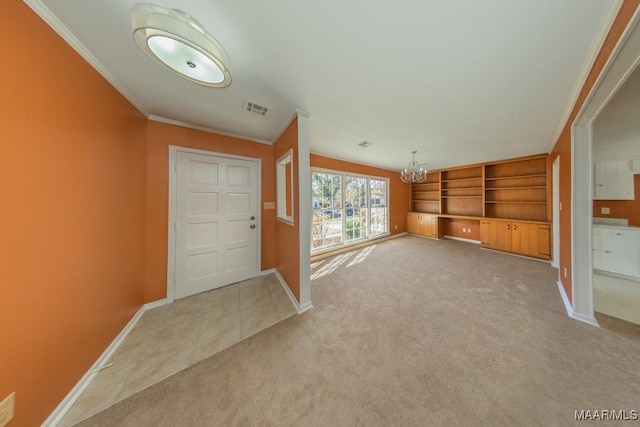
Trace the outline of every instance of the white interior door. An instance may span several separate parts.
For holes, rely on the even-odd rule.
[[[257,246],[259,241],[259,229],[257,220],[258,198],[258,163],[254,161],[178,151],[177,156],[175,261],[175,298],[181,298],[254,277],[258,274]]]

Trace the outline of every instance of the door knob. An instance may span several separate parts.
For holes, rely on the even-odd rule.
[[[250,228],[253,229],[257,228],[256,227],[256,225],[255,224],[251,224]]]
[[[251,216],[250,218],[251,220],[255,220],[255,216]]]

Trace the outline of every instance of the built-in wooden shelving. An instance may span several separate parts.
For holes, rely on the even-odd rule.
[[[549,212],[548,199],[549,187],[547,169],[547,154],[528,157],[430,172],[426,183],[412,184],[412,208],[413,212],[436,213],[444,215],[457,215],[473,217],[538,221],[548,221]]]
[[[427,179],[424,183],[412,184],[412,209],[414,212],[433,213],[440,213],[440,173],[436,171],[428,173]]]
[[[482,199],[483,195],[482,190],[483,185],[482,181],[483,175],[483,171],[482,166],[472,166],[445,170],[441,171],[441,214],[482,216]]]

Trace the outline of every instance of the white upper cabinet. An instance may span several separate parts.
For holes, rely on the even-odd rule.
[[[594,199],[599,200],[634,200],[634,182],[633,161],[613,161],[611,162],[603,162],[595,164],[595,182]]]

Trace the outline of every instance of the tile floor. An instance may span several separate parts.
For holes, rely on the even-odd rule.
[[[176,301],[161,307],[147,310],[106,364],[111,366],[100,371],[63,419],[59,426],[70,426],[188,367],[296,313],[295,308],[275,274],[270,274]]]
[[[594,273],[593,277],[594,289],[594,303],[595,311],[633,323],[640,324],[640,282],[632,281]]]

